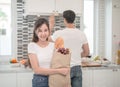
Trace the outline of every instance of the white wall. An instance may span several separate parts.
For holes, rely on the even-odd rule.
[[[118,42],[120,42],[120,0],[112,0],[112,50],[113,48],[112,53],[112,57],[115,58],[116,57],[116,53],[118,48]],[[119,49],[120,49],[120,48],[119,47]]]
[[[118,42],[120,42],[120,0],[95,0],[95,5],[96,3],[95,8],[96,6],[95,11],[95,26],[94,24],[95,31],[94,29],[95,33],[96,36],[94,37],[95,41],[95,53],[102,57],[106,57],[108,59],[112,61],[115,61],[117,49],[118,49]]]
[[[106,24],[105,29],[106,29],[105,32],[106,37],[104,38],[106,39],[105,42],[106,42],[105,45],[106,49],[105,53],[106,52],[105,54],[107,58],[112,58],[112,60],[115,64],[117,49],[119,48],[118,46],[118,42],[120,42],[120,0],[105,0],[106,6],[105,12],[106,10],[105,17],[106,15],[105,20],[105,26]]]
[[[11,6],[12,10],[12,57],[17,58],[17,7],[16,2],[17,4],[16,0],[12,0],[12,8]]]
[[[105,7],[106,5],[105,12],[105,46],[106,50],[105,48],[105,54],[106,58],[110,59],[112,62],[112,0],[105,0]]]

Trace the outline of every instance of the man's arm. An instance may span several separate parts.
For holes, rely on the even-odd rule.
[[[82,47],[83,51],[81,54],[81,57],[85,57],[89,56],[89,46],[87,42],[85,45],[84,43]]]

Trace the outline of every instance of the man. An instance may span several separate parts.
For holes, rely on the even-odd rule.
[[[86,36],[85,36],[84,32],[83,32],[75,27],[74,22],[76,16],[75,13],[71,10],[67,10],[63,12],[64,23],[66,27],[65,29],[56,31],[57,32],[53,33],[52,40],[55,41],[56,41],[57,38],[61,37],[64,41],[64,46],[65,48],[69,48],[71,52],[71,72],[70,70],[71,74],[71,86],[74,87],[82,87],[82,77],[81,62],[81,58],[84,57],[88,56],[89,54],[89,48]]]

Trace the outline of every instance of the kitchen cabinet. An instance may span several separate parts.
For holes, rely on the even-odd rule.
[[[70,9],[76,12],[76,13],[80,13],[81,14],[83,10],[83,0],[56,0],[55,3],[55,10],[59,12],[59,13],[63,13],[63,11],[67,10],[71,10]]]
[[[118,68],[108,68],[110,69],[106,68],[102,69],[102,66],[100,69],[100,67],[98,68],[82,68],[83,78],[82,76],[83,80],[83,86],[81,87],[120,87],[120,69]],[[0,72],[0,87],[32,87],[32,83],[33,73],[32,71],[28,72],[12,72],[8,73],[10,72],[5,73],[1,72],[3,73]]]
[[[25,14],[30,14],[34,13],[32,14],[36,13],[34,14],[47,13],[52,13],[54,11],[59,13],[63,13],[64,10],[68,10],[69,9],[73,10],[77,13],[82,13],[83,7],[83,0],[25,0],[25,5],[24,6],[25,10]]]
[[[117,79],[118,77],[117,83],[118,81],[118,87],[120,87],[120,81],[119,83],[120,79],[120,70],[119,68],[117,72],[118,76]]]
[[[102,69],[102,66],[101,69],[97,69],[96,67],[96,69],[84,68],[82,69],[83,75],[83,87],[120,87],[120,81],[119,83],[120,79],[120,69],[118,68],[113,67],[115,68],[108,68],[110,69],[106,68]]]
[[[93,80],[92,82],[93,78],[92,80],[93,73],[92,75],[93,71],[94,70],[90,70],[86,69],[87,70],[82,70],[82,76],[83,82],[82,80],[83,84],[82,82],[82,87],[93,87],[92,84]]]
[[[0,73],[0,87],[17,87],[16,84],[16,73]]]
[[[99,70],[93,70],[93,87],[120,87],[119,81],[120,77],[119,72],[120,74],[120,71],[117,69],[103,69]]]
[[[33,73],[31,72],[27,73],[27,72],[23,73],[17,73],[17,87],[32,87],[32,83]],[[11,85],[11,87],[12,87],[12,86]]]
[[[120,81],[119,83],[120,79],[120,69],[112,69],[113,73],[112,74],[113,78],[112,76],[113,79],[111,83],[113,83],[113,86],[110,87],[120,87]]]
[[[25,3],[25,12],[26,14],[37,13],[35,14],[44,13],[50,13],[54,11],[55,7],[55,0],[26,0]]]

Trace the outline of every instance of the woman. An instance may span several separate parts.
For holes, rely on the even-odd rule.
[[[40,18],[35,22],[34,27],[33,34],[33,38],[31,43],[29,43],[28,48],[28,54],[32,68],[34,72],[33,78],[32,81],[32,87],[49,87],[48,84],[48,76],[54,74],[58,74],[67,75],[69,71],[69,68],[52,69],[50,69],[50,65],[53,52],[54,48],[54,43],[48,41],[48,38],[50,34],[49,24],[47,20],[43,18]]]

